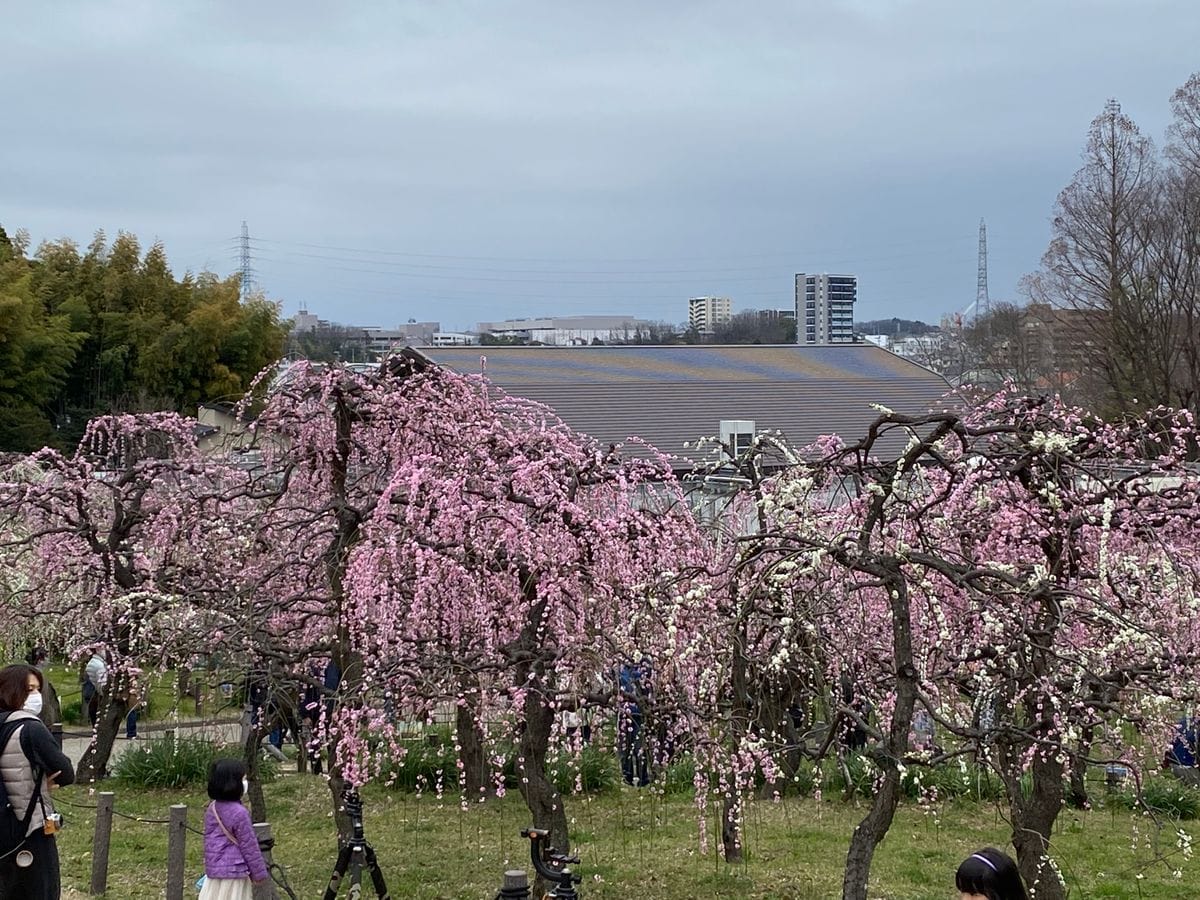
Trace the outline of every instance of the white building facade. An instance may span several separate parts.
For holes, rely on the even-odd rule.
[[[797,322],[797,344],[842,344],[854,342],[854,307],[857,297],[857,277],[849,275],[812,274],[798,273],[795,277],[795,306]]]
[[[479,322],[477,328],[479,333],[502,337],[515,338],[534,343],[552,346],[578,346],[599,342],[606,343],[611,341],[628,342],[635,340],[639,332],[645,333],[655,323],[626,316],[567,316],[508,320],[497,322]]]
[[[705,296],[701,297],[690,298],[688,302],[688,325],[703,334],[710,334],[714,333],[716,326],[729,323],[732,318],[732,302],[730,298],[724,297]]]

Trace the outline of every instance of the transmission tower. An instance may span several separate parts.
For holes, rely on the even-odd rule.
[[[988,314],[990,305],[988,287],[987,237],[985,220],[981,218],[979,228],[978,252],[977,294],[975,302],[975,316],[976,320]]]
[[[239,268],[240,278],[240,299],[244,302],[248,297],[254,285],[254,272],[252,264],[250,237],[247,224],[244,219],[241,227],[240,240],[240,264]]]

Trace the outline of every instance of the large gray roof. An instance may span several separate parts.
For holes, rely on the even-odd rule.
[[[804,445],[825,434],[838,433],[849,442],[860,438],[878,413],[871,405],[880,404],[901,413],[920,414],[938,405],[950,388],[943,377],[872,344],[831,346],[802,345],[514,347],[505,346],[421,348],[420,354],[461,374],[481,374],[508,393],[550,405],[567,424],[607,444],[638,436],[665,452],[698,461],[702,455],[684,446],[718,433],[720,419],[753,420],[757,430],[780,430],[795,447]]]

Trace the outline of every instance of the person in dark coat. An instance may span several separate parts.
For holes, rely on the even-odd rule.
[[[57,739],[61,744],[61,704],[56,690],[46,675],[44,669],[48,659],[48,651],[43,647],[38,646],[32,649],[27,655],[26,660],[30,666],[38,670],[42,681],[42,707],[39,717],[51,732],[57,735]]]

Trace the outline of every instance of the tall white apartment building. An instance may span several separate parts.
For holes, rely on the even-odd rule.
[[[830,344],[853,343],[854,307],[857,295],[857,276],[824,274],[808,275],[799,272],[795,277],[795,305],[797,324],[797,344]]]
[[[706,296],[690,298],[688,302],[688,322],[689,328],[694,328],[702,334],[712,334],[716,326],[729,323],[732,318],[732,300],[727,297],[718,297]]]

